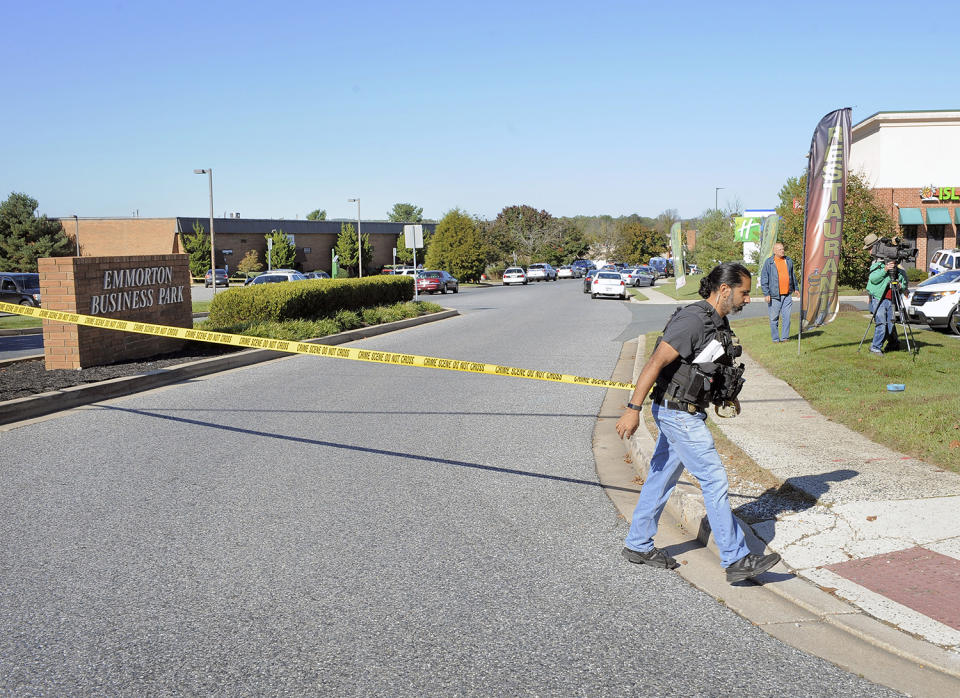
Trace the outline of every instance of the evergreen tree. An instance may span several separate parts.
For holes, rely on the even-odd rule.
[[[22,193],[11,193],[7,200],[0,204],[0,271],[37,272],[37,259],[43,257],[69,256],[75,254],[75,243],[68,238],[60,221],[36,215],[38,201]]]
[[[485,260],[479,222],[456,207],[447,213],[438,224],[426,254],[425,266],[432,269],[444,269],[462,281],[477,281],[485,269]]]
[[[263,236],[268,240],[272,240],[272,249],[270,252],[270,269],[293,269],[295,264],[296,252],[295,244],[290,242],[287,236],[282,230],[278,229],[270,234]]]
[[[211,258],[210,237],[206,235],[202,224],[197,221],[193,225],[193,234],[185,233],[181,235],[181,245],[183,249],[189,256],[189,264],[191,275],[195,278],[203,277],[208,269],[210,269]]]
[[[339,258],[338,263],[341,269],[348,271],[350,276],[357,276],[359,271],[357,253],[357,233],[355,227],[350,223],[341,223],[341,231],[336,242],[335,251]],[[368,235],[362,235],[362,264],[366,274],[370,275],[374,272],[370,267],[373,258],[373,254]]]

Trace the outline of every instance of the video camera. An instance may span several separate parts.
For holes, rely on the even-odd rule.
[[[899,238],[884,238],[871,234],[864,237],[864,250],[870,250],[872,256],[888,261],[893,261],[897,263],[908,262],[915,262],[918,252],[914,245]]]

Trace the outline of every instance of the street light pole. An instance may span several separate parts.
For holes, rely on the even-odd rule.
[[[80,256],[79,233],[79,220],[77,214],[73,214],[75,221],[75,233],[76,253],[77,258]]]
[[[358,243],[358,277],[362,277],[362,245],[361,228],[360,205],[360,200],[358,196],[357,198],[349,198],[347,202],[356,202],[357,206],[357,219],[358,227],[357,225]]]
[[[715,187],[715,210],[718,210],[718,194],[719,190],[724,189],[726,188],[724,187]]]
[[[209,201],[210,209],[209,218],[210,230],[211,252],[211,272],[213,293],[215,296],[217,288],[216,275],[215,252],[214,223],[213,193],[212,180],[212,168],[204,169],[193,169],[194,174],[208,174],[209,186]]]

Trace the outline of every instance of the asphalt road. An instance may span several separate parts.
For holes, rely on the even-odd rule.
[[[780,643],[673,574],[627,564],[619,555],[626,526],[597,484],[590,439],[603,393],[590,387],[295,356],[91,407],[0,433],[0,694],[538,695],[889,695],[883,689]],[[671,308],[590,299],[573,280],[525,287],[472,289],[439,300],[462,311],[461,317],[363,341],[370,347],[608,378],[625,339],[662,325]]]

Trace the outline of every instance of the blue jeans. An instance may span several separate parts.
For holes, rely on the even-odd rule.
[[[885,338],[894,334],[893,308],[891,299],[876,299],[871,296],[870,305],[871,312],[875,312],[874,319],[876,327],[873,339],[871,345],[871,351],[875,350],[882,351]],[[879,309],[876,307],[879,303]]]
[[[775,342],[780,341],[785,341],[789,338],[790,330],[790,317],[793,303],[792,296],[788,294],[784,296],[777,296],[771,295],[771,301],[768,307],[772,340]],[[780,331],[778,337],[778,319],[780,326]]]
[[[727,475],[715,447],[712,435],[705,424],[706,414],[702,412],[691,414],[653,404],[652,413],[660,433],[651,461],[648,475],[642,487],[625,543],[626,547],[639,552],[648,552],[654,547],[653,538],[662,512],[685,466],[698,479],[702,490],[708,518],[723,566],[727,567],[750,552],[729,503]]]

